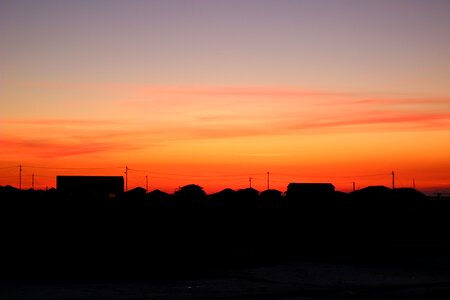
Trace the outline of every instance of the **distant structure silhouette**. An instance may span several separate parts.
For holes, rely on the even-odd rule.
[[[57,176],[57,190],[67,195],[85,195],[94,196],[102,198],[114,198],[119,195],[124,193],[124,178],[121,176]]]

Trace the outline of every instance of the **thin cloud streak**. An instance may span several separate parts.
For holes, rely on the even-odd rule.
[[[106,153],[139,149],[135,146],[126,146],[122,144],[102,142],[84,143],[65,143],[42,139],[33,139],[35,140],[25,139],[11,138],[9,139],[0,139],[0,145],[2,145],[2,152],[7,153],[14,153],[21,152],[39,158],[56,158],[70,156],[86,155],[89,154]]]
[[[74,145],[91,144],[93,151],[101,151],[104,142],[105,146],[126,143],[144,148],[170,141],[190,139],[210,139],[293,134],[305,132],[325,133],[329,130],[344,132],[383,130],[389,126],[389,130],[450,130],[450,107],[444,105],[450,103],[450,99],[442,98],[362,97],[356,94],[320,91],[286,87],[230,86],[220,87],[196,86],[178,87],[174,86],[120,85],[69,84],[68,87],[83,88],[113,89],[124,91],[130,95],[129,99],[114,102],[122,114],[117,116],[117,120],[87,119],[78,118],[66,119],[51,118],[35,119],[10,119],[0,120],[0,124],[17,127],[15,132],[20,133],[18,126],[25,125],[30,127],[30,132],[36,132],[37,136],[54,137],[72,141]],[[372,110],[378,106],[385,110]],[[42,127],[39,131],[30,126]]]
[[[121,122],[110,120],[75,119],[74,119],[4,119],[0,120],[0,124],[26,125],[32,125],[53,126],[76,125],[83,126],[106,125],[116,125],[121,124]]]
[[[385,125],[406,124],[415,125],[414,129],[420,128],[427,129],[440,129],[445,128],[450,129],[450,113],[425,113],[407,114],[387,112],[367,112],[364,117],[358,116],[341,118],[337,118],[334,120],[329,120],[313,122],[302,122],[294,123],[291,128],[294,129],[313,129],[330,128],[348,126],[355,127],[363,125]]]
[[[446,105],[450,107],[450,98],[372,98],[368,99],[363,99],[354,101],[350,101],[346,104],[352,104],[373,105],[427,105],[432,105],[436,106],[441,105]]]
[[[207,85],[203,86],[181,85],[158,85],[136,84],[98,83],[71,83],[55,81],[17,81],[11,83],[26,87],[53,89],[90,90],[117,92],[124,92],[132,94],[174,94],[197,95],[231,95],[254,96],[315,96],[319,97],[326,96],[354,96],[358,94],[354,93],[342,92],[334,91],[327,91],[308,89],[304,89],[296,87],[282,86],[248,86],[244,85],[230,86],[215,86]]]

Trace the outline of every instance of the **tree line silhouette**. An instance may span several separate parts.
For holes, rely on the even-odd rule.
[[[450,202],[431,200],[413,188],[392,189],[382,186],[369,187],[349,193],[337,192],[327,184],[311,185],[289,184],[286,194],[276,190],[258,191],[252,188],[238,190],[226,189],[208,196],[199,185],[191,184],[182,187],[171,195],[156,189],[148,193],[144,188],[137,188],[116,195],[64,192],[54,189],[46,190],[19,190],[10,186],[0,187],[0,210],[2,245],[0,250],[2,267],[0,273],[1,279],[46,277],[55,278],[65,277],[100,278],[111,276],[145,277],[150,276],[166,276],[218,266],[243,265],[259,261],[267,262],[292,256],[337,257],[368,256],[378,259],[387,258],[392,251],[418,252],[431,245],[442,251],[450,246],[449,229]]]

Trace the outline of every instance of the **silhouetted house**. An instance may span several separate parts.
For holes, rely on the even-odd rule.
[[[385,214],[392,211],[393,206],[396,204],[393,200],[393,190],[387,187],[383,186],[369,186],[350,193],[350,197],[352,204],[353,208],[358,210],[365,211],[369,215],[375,216],[381,214],[379,213]]]
[[[158,189],[156,189],[147,193],[147,198],[148,198],[152,201],[170,201],[170,198],[172,198],[172,195],[169,194]]]
[[[333,196],[335,192],[335,187],[330,183],[290,183],[287,188],[286,196],[291,199],[296,198],[302,199],[319,198],[327,198]]]
[[[392,189],[389,188],[384,186],[369,186],[353,192],[352,191],[351,195],[354,199],[362,201],[380,201],[389,200],[392,196]]]
[[[175,206],[174,197],[171,195],[160,190],[156,189],[152,191],[148,193],[147,192],[147,197],[153,207],[158,208],[174,208]]]
[[[223,208],[231,206],[236,202],[236,191],[233,190],[229,188],[226,188],[226,189],[208,196],[208,203],[210,207],[219,208]]]
[[[400,199],[400,200],[411,201],[416,201],[420,202],[425,201],[427,200],[427,196],[423,193],[413,188],[397,188],[393,190],[392,189],[393,195],[394,197]]]
[[[83,196],[103,198],[114,198],[124,192],[124,180],[122,176],[57,176],[57,190],[62,193],[73,196]]]
[[[138,201],[141,202],[145,201],[147,192],[146,189],[145,189],[141,187],[138,187],[134,188],[125,192],[124,196],[125,200],[130,200],[134,202]]]
[[[18,193],[20,192],[20,190],[12,186],[8,185],[6,186],[0,186],[0,195],[8,195]]]

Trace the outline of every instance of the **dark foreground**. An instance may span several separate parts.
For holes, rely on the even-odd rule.
[[[205,197],[199,206],[195,198],[177,198],[174,207],[137,198],[124,198],[118,201],[91,199],[66,199],[56,193],[53,197],[13,199],[3,198],[1,204],[0,299],[24,300],[41,299],[450,299],[450,238],[448,233],[450,209],[448,203],[410,201],[406,198],[381,198],[365,202],[340,195],[327,199],[312,198],[309,203],[280,197],[275,200],[257,198],[243,206],[215,204]]]
[[[197,272],[193,274],[175,275],[173,278],[119,281],[104,281],[100,280],[88,281],[63,281],[12,282],[0,284],[0,298],[14,300],[83,299],[134,299],[138,300],[143,299],[450,299],[450,259],[446,256],[427,254],[428,255],[404,256],[396,261],[378,262],[363,259],[346,261],[307,259],[296,259],[236,268],[224,267],[206,272]]]

